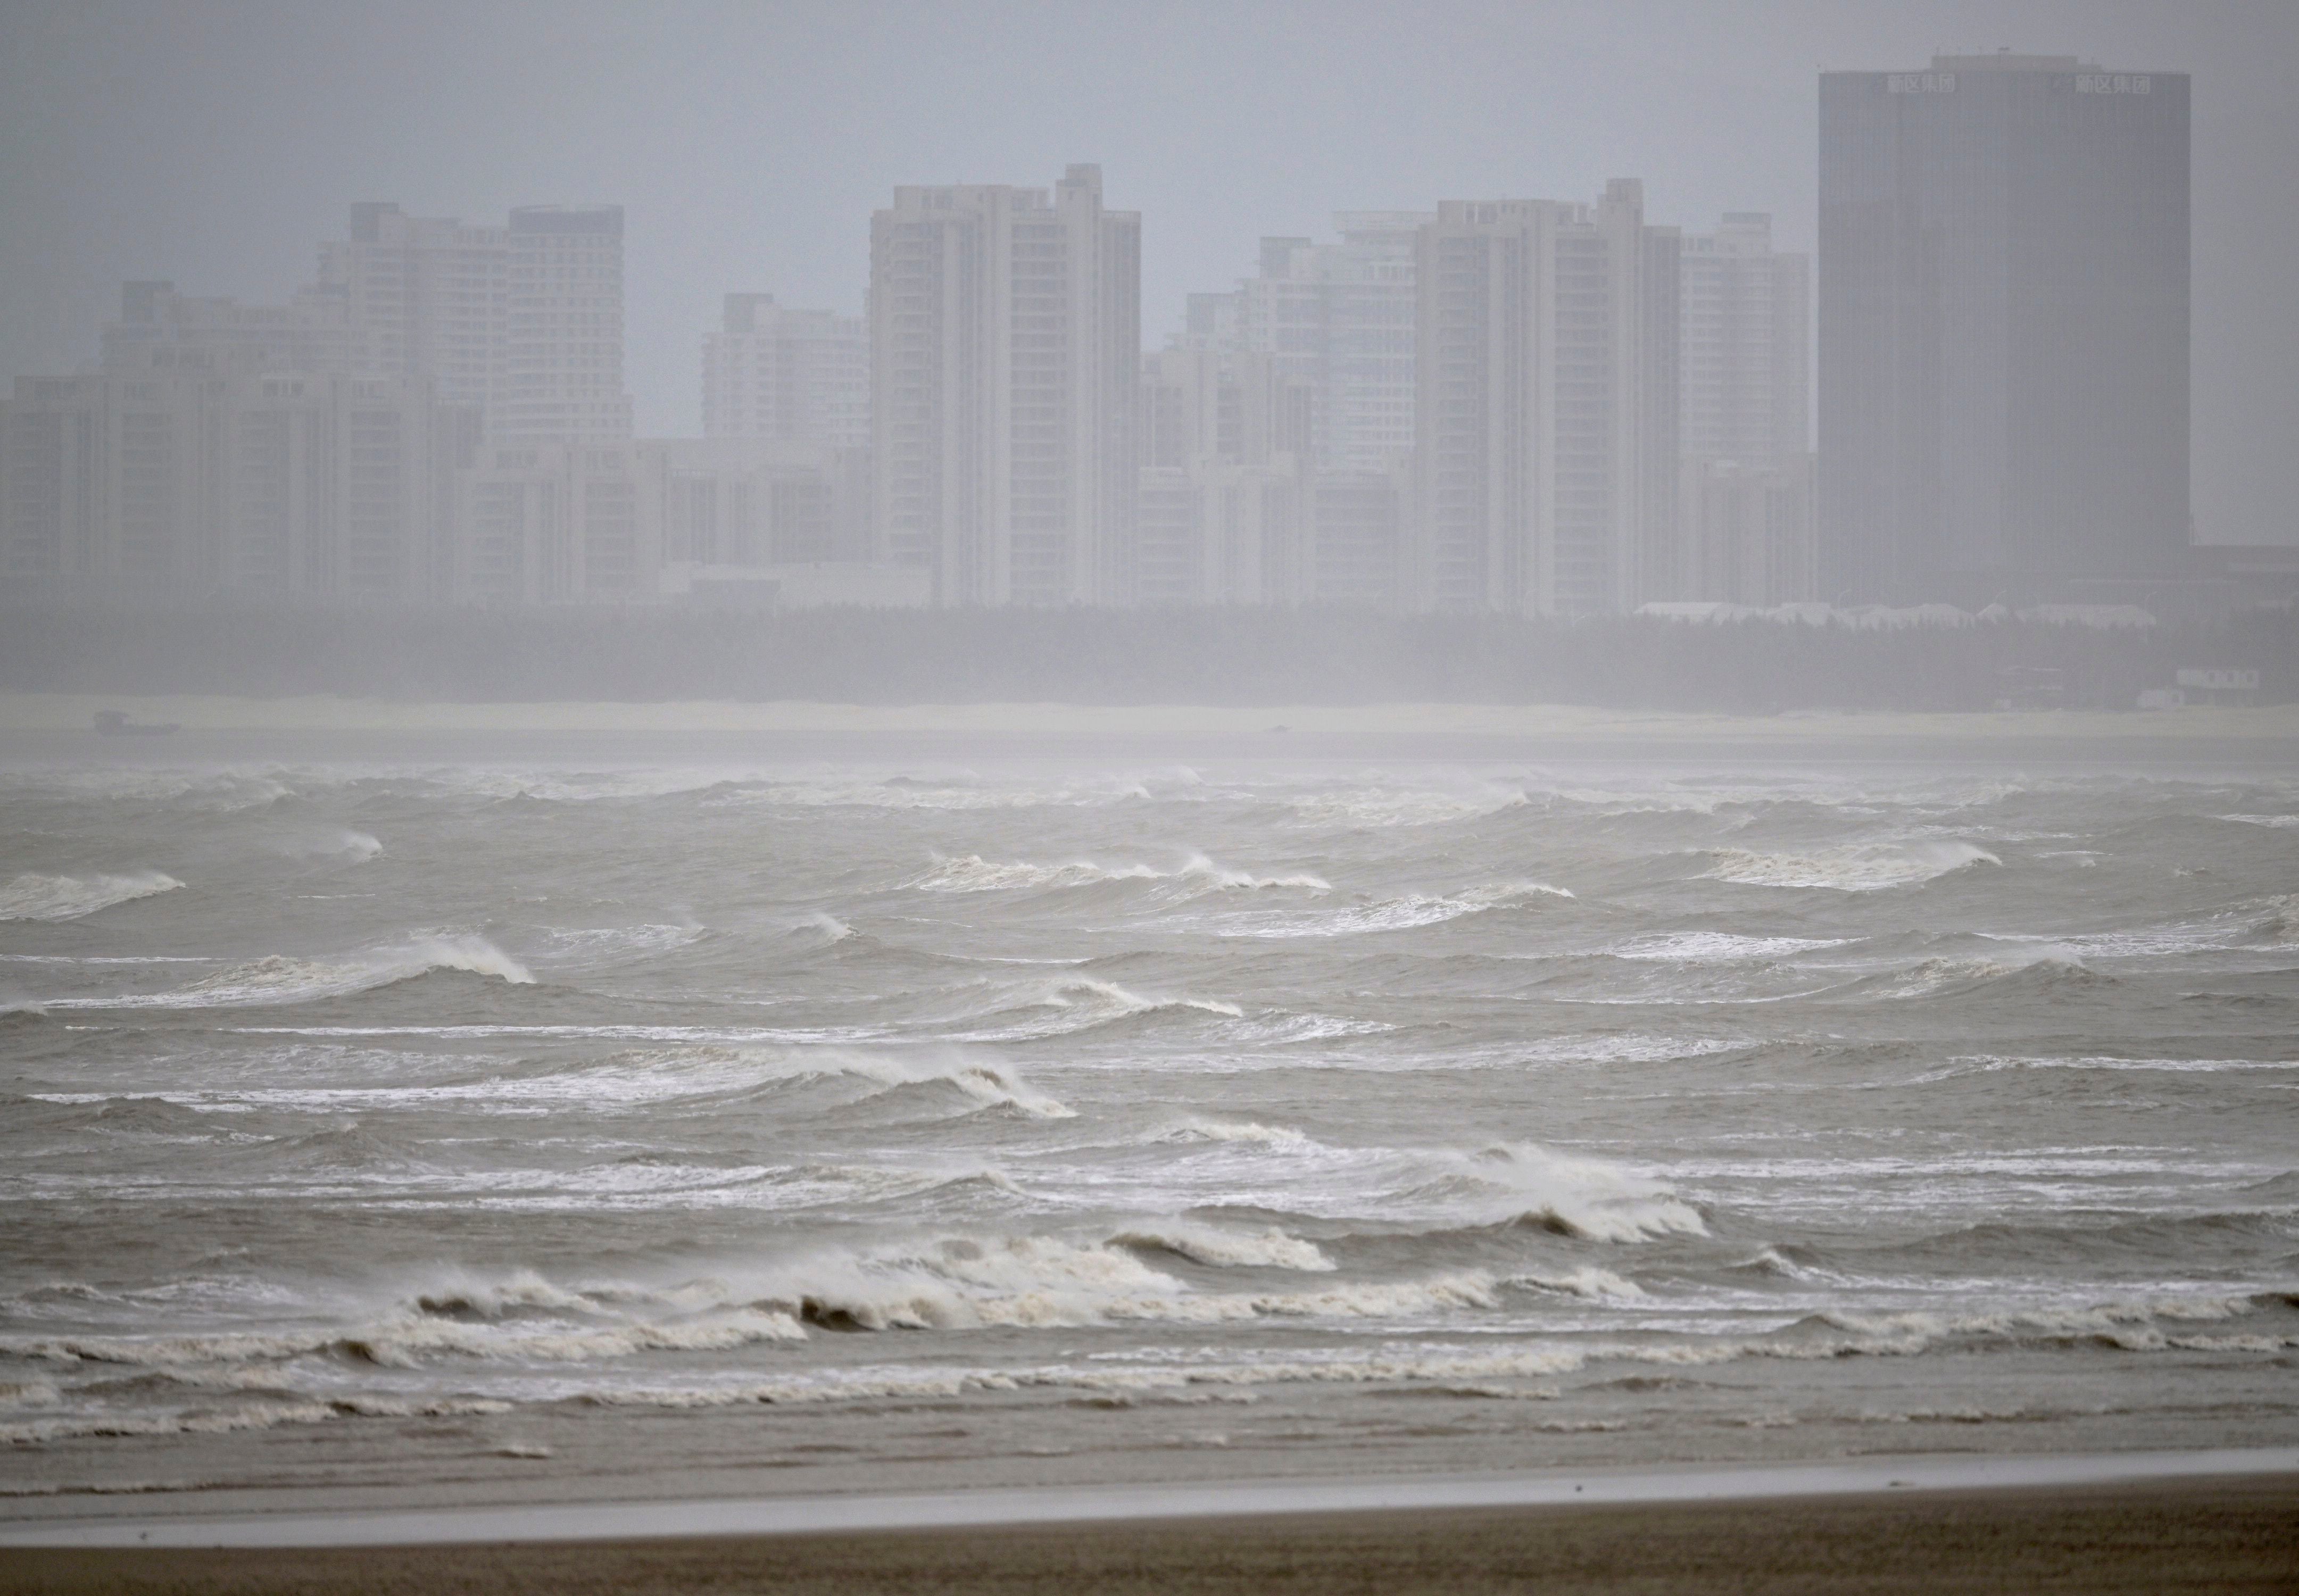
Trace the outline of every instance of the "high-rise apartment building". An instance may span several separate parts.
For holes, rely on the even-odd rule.
[[[457,482],[454,596],[458,602],[511,605],[648,599],[655,595],[661,547],[644,517],[643,462],[636,445],[602,440],[575,444],[489,438]]]
[[[1820,88],[1819,395],[1821,596],[1834,600],[1986,600],[2076,578],[2145,577],[2176,569],[2188,545],[2189,79],[2182,73],[2105,71],[2074,56],[1938,56],[1927,71],[1823,73]]]
[[[1415,499],[1407,597],[1416,608],[1535,613],[1614,611],[1680,595],[1683,562],[1678,528],[1680,250],[1677,230],[1645,224],[1640,183],[1616,179],[1595,205],[1540,201],[1446,202],[1419,231]]]
[[[1312,394],[1307,379],[1282,376],[1270,354],[1204,350],[1171,350],[1145,358],[1141,395],[1141,436],[1132,602],[1146,604],[1254,604],[1293,602],[1303,596],[1307,555],[1304,509]]]
[[[18,591],[177,599],[217,594],[334,602],[438,602],[451,594],[452,484],[476,436],[476,411],[434,403],[427,384],[329,373],[159,371],[18,379],[13,398],[0,403],[0,567]]]
[[[483,406],[490,439],[569,443],[625,440],[632,435],[631,403],[624,388],[623,217],[620,206],[531,206],[513,211],[506,226],[470,226],[456,219],[409,217],[395,203],[363,202],[352,206],[347,237],[321,245],[317,293],[341,304],[365,376],[427,380],[444,403]]]
[[[510,233],[503,227],[468,226],[457,220],[407,216],[395,203],[363,202],[352,205],[347,237],[320,245],[318,290],[336,299],[360,341],[362,375],[429,380],[446,403],[486,405],[504,348],[509,298]]]
[[[706,438],[747,438],[818,444],[835,448],[867,448],[870,443],[868,342],[864,321],[827,312],[778,307],[770,294],[730,294],[726,296],[722,329],[707,336],[703,349],[701,413]]]
[[[1338,212],[1333,219],[1340,243],[1319,245],[1306,237],[1263,237],[1258,275],[1240,283],[1232,312],[1192,305],[1192,320],[1227,328],[1216,345],[1271,355],[1281,376],[1307,379],[1314,395],[1312,462],[1319,471],[1385,472],[1414,444],[1415,244],[1418,228],[1433,218],[1424,212]]]
[[[1681,239],[1681,447],[1689,459],[1734,461],[1748,469],[1766,469],[1809,452],[1810,262],[1805,254],[1774,251],[1767,213],[1726,213],[1715,232],[1685,234]]]
[[[1130,599],[1134,578],[1133,529],[1138,490],[1134,457],[1140,355],[1139,215],[1103,209],[1100,168],[1074,164],[1052,191],[995,186],[897,187],[893,205],[873,215],[870,312],[876,558],[933,570],[942,603],[1116,603]]]
[[[624,385],[623,211],[618,205],[520,207],[511,212],[507,234],[507,303],[502,353],[487,395],[487,435],[491,442],[612,443],[632,437],[632,404]]]
[[[120,318],[104,326],[100,336],[100,369],[108,374],[205,373],[220,376],[262,370],[352,376],[375,376],[361,330],[350,320],[342,296],[323,288],[306,288],[286,305],[244,305],[229,298],[200,298],[180,295],[166,281],[132,281],[122,285]]]
[[[124,284],[120,320],[104,328],[100,369],[82,376],[21,378],[0,410],[0,569],[26,590],[178,598],[218,594],[340,602],[444,600],[451,591],[452,475],[469,457],[478,424],[477,409],[440,403],[428,379],[371,376],[339,295],[310,289],[285,307],[182,296],[163,281]]]
[[[1768,214],[1727,213],[1715,232],[1686,235],[1681,240],[1681,446],[1686,468],[1679,503],[1684,558],[1681,592],[1687,598],[1767,605],[1812,598],[1809,359],[1811,303],[1809,259],[1773,249]]]
[[[868,540],[867,451],[826,449],[816,445],[736,438],[644,440],[638,446],[648,481],[648,514],[660,526],[666,562],[740,569],[812,564],[866,564]]]

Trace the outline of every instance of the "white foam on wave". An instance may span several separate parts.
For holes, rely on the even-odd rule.
[[[1610,950],[1614,957],[1631,960],[1692,964],[1721,964],[1764,961],[1790,958],[1799,953],[1845,945],[1857,939],[1751,935],[1709,931],[1656,934],[1634,938]]]
[[[867,1084],[867,1097],[911,1087],[945,1085],[980,1108],[1008,1108],[1034,1118],[1073,1118],[1075,1110],[1033,1087],[1011,1065],[950,1047],[866,1049],[838,1043],[758,1047],[709,1043],[627,1054],[594,1067],[544,1074],[399,1088],[354,1089],[358,1097],[374,1100],[378,1106],[410,1106],[430,1101],[449,1101],[521,1113],[562,1103],[612,1110],[721,1096],[785,1083],[845,1078]],[[243,1088],[234,1095],[244,1098],[257,1095]]]
[[[2255,815],[2252,814],[2228,814],[2217,817],[2223,821],[2274,828],[2299,827],[2299,814]]]
[[[60,1395],[57,1387],[48,1381],[0,1381],[0,1409],[41,1408],[50,1406],[59,1401]]]
[[[1191,884],[1202,884],[1214,889],[1256,891],[1292,889],[1321,894],[1332,891],[1331,884],[1317,875],[1303,871],[1283,876],[1262,876],[1223,867],[1200,853],[1192,853],[1170,877]]]
[[[1155,998],[1140,995],[1113,982],[1089,977],[1067,981],[1037,1001],[1040,1005],[1061,1009],[1113,1009],[1123,1014],[1146,1013],[1170,1008],[1187,1008],[1232,1018],[1241,1018],[1242,1011],[1235,1003],[1192,997]]]
[[[955,857],[937,857],[933,868],[901,885],[917,890],[953,894],[1021,890],[1058,885],[1083,885],[1103,881],[1158,878],[1158,873],[1147,865],[1106,867],[1083,860],[1052,866],[1025,861],[994,862],[972,853]]]
[[[1143,995],[1113,982],[1092,977],[1073,977],[1022,1002],[995,1010],[999,1016],[1018,1017],[1020,1022],[1006,1029],[979,1034],[978,1039],[1016,1039],[1072,1033],[1146,1014],[1195,1012],[1231,1018],[1241,1018],[1243,1011],[1236,1003],[1186,995],[1169,997]]]
[[[1272,1126],[1255,1122],[1231,1122],[1195,1116],[1150,1133],[1142,1139],[1152,1143],[1199,1142],[1254,1143],[1299,1149],[1312,1145],[1310,1138],[1299,1131],[1287,1126]]]
[[[2257,906],[2262,912],[2250,928],[2250,934],[2259,941],[2276,947],[2299,946],[2299,895],[2285,895],[2267,899]]]
[[[1468,1269],[1409,1281],[1343,1283],[1317,1290],[1200,1293],[1145,1262],[1135,1249],[1141,1240],[1189,1257],[1180,1241],[1209,1255],[1202,1260],[1227,1267],[1316,1268],[1310,1245],[1283,1235],[1252,1237],[1166,1224],[1100,1244],[1038,1236],[995,1238],[949,1237],[929,1244],[859,1253],[829,1251],[778,1269],[760,1291],[762,1301],[815,1322],[872,1329],[1029,1328],[1148,1322],[1212,1325],[1269,1318],[1384,1318],[1498,1306],[1498,1287],[1490,1275]]]
[[[1749,1043],[1723,1038],[1635,1034],[1612,1034],[1547,1038],[1523,1046],[1495,1051],[1490,1060],[1493,1064],[1513,1066],[1521,1062],[1584,1064],[1640,1063],[1667,1062],[1741,1051]]]
[[[683,923],[649,923],[610,927],[552,928],[546,935],[554,952],[562,952],[577,961],[614,961],[631,957],[643,958],[672,951],[691,944],[705,934],[703,927],[691,921]]]
[[[2055,944],[2042,944],[2005,958],[1930,958],[1905,969],[1855,984],[1862,994],[1896,999],[1926,997],[1951,991],[1979,987],[2026,974],[2048,983],[2087,984],[2112,982],[2112,978],[2096,972],[2071,950]]]
[[[1155,1224],[1136,1226],[1110,1237],[1112,1244],[1140,1249],[1168,1251],[1200,1264],[1217,1267],[1272,1268],[1308,1272],[1332,1272],[1338,1266],[1311,1242],[1292,1236],[1274,1226],[1254,1234],[1181,1221],[1162,1221]]]
[[[2185,1074],[2218,1074],[2255,1071],[2299,1072],[2299,1060],[2122,1058],[2102,1056],[2011,1056],[1984,1055],[1953,1059],[1946,1067],[1912,1078],[1911,1084],[1928,1084],[1965,1076],[2031,1069]]]
[[[816,1075],[836,1074],[873,1081],[888,1089],[945,1083],[981,1107],[1011,1109],[1031,1118],[1047,1119],[1075,1118],[1075,1110],[1030,1086],[1012,1067],[956,1052],[929,1050],[914,1052],[808,1050],[787,1056],[795,1073]]]
[[[1918,1311],[1877,1314],[1845,1309],[1826,1310],[1816,1317],[1831,1326],[1890,1343],[1904,1343],[1890,1350],[1920,1351],[1947,1339],[1977,1336],[2023,1339],[2037,1337],[2087,1337],[2128,1351],[2162,1351],[2171,1340],[2158,1326],[2159,1321],[2184,1324],[2220,1322],[2253,1312],[2253,1303],[2243,1297],[2164,1297],[2090,1304],[2038,1306],[1977,1313]]]
[[[2002,866],[2001,858],[1971,843],[1957,841],[1913,841],[1855,844],[1803,853],[1769,854],[1732,848],[1707,851],[1714,863],[1707,878],[1749,885],[1857,892],[1877,891],[1923,883],[1976,865]]]
[[[1075,780],[1050,786],[1005,785],[969,773],[960,776],[874,779],[848,774],[743,782],[702,800],[708,807],[772,806],[807,809],[855,808],[930,811],[1000,810],[1040,808],[1091,808],[1151,798],[1142,781],[1118,776]]]
[[[1140,861],[1110,866],[1083,859],[1053,865],[1024,860],[992,861],[975,854],[937,858],[932,869],[901,885],[917,890],[955,894],[1085,886],[1104,883],[1131,881],[1170,883],[1192,891],[1297,889],[1315,893],[1330,892],[1330,884],[1313,873],[1264,877],[1220,866],[1202,854],[1192,853],[1177,868],[1165,870]]]
[[[159,871],[145,870],[112,874],[98,874],[82,877],[22,874],[0,889],[0,919],[60,921],[81,918],[113,905],[183,887],[183,882]]]
[[[227,968],[167,992],[108,997],[50,1000],[49,1008],[190,1008],[286,1005],[353,993],[438,970],[452,969],[494,977],[513,985],[532,985],[535,977],[519,962],[484,937],[467,933],[438,933],[415,936],[403,943],[370,949],[342,960],[315,960],[275,954]]]
[[[1400,1194],[1407,1207],[1456,1224],[1527,1223],[1543,1225],[1592,1240],[1631,1243],[1672,1234],[1706,1235],[1707,1228],[1698,1211],[1659,1182],[1606,1160],[1562,1153],[1530,1143],[1495,1143],[1473,1153],[1442,1148],[1410,1154],[1406,1173],[1417,1178]]]
[[[762,1342],[804,1341],[806,1331],[789,1315],[769,1308],[732,1307],[691,1317],[643,1319],[566,1315],[537,1320],[446,1318],[412,1304],[368,1322],[271,1331],[225,1331],[170,1334],[68,1334],[0,1337],[0,1354],[60,1364],[97,1363],[159,1369],[221,1365],[276,1364],[324,1353],[343,1354],[382,1367],[416,1368],[442,1356],[505,1361],[580,1363],[616,1359],[651,1351],[724,1351]],[[569,1305],[597,1309],[598,1303],[569,1299]]]
[[[38,1391],[0,1431],[0,1441],[35,1445],[75,1435],[168,1434],[314,1423],[342,1417],[494,1414],[513,1409],[524,1364],[538,1368],[610,1365],[649,1351],[730,1351],[807,1339],[793,1311],[838,1328],[931,1328],[1122,1323],[1143,1318],[1207,1324],[1264,1318],[1411,1318],[1497,1307],[1513,1286],[1635,1302],[1639,1288],[1603,1269],[1496,1280],[1480,1272],[1305,1291],[1192,1294],[1125,1251],[1041,1242],[988,1243],[952,1237],[928,1248],[802,1260],[779,1289],[815,1282],[781,1302],[742,1301],[753,1289],[712,1279],[671,1288],[594,1286],[577,1293],[535,1281],[498,1282],[501,1301],[461,1295],[435,1305],[476,1321],[402,1309],[371,1329],[334,1335],[87,1338],[0,1343],[0,1351],[71,1366],[87,1355],[217,1391],[282,1392],[286,1399],[171,1410],[70,1411],[87,1393]],[[1206,1348],[1175,1348],[1126,1360],[980,1366],[851,1364],[793,1367],[761,1376],[753,1362],[695,1370],[681,1384],[641,1383],[610,1367],[581,1377],[580,1398],[596,1405],[689,1409],[751,1404],[807,1405],[863,1400],[944,1400],[1041,1388],[1166,1400],[1291,1383],[1462,1388],[1465,1394],[1556,1395],[1551,1388],[1470,1388],[1467,1383],[1537,1380],[1608,1363],[1695,1369],[1754,1358],[1829,1361],[1850,1356],[1914,1356],[1955,1340],[2074,1340],[2134,1353],[2186,1350],[2270,1356],[2299,1344],[2299,1334],[2197,1330],[2253,1312],[2253,1299],[2199,1297],[2015,1307],[1998,1311],[1819,1315],[1774,1332],[1691,1340],[1549,1338],[1477,1346],[1392,1339],[1208,1357]],[[444,1356],[507,1367],[483,1392],[353,1394],[299,1392],[295,1359],[328,1351],[391,1367],[421,1367]],[[552,1375],[522,1400],[560,1401],[571,1393],[566,1376]],[[654,1317],[647,1322],[614,1318],[627,1307]]]
[[[1575,897],[1570,890],[1533,880],[1480,885],[1446,894],[1413,894],[1382,901],[1314,913],[1279,914],[1232,920],[1220,925],[1223,935],[1269,939],[1332,937],[1417,928],[1471,916]]]
[[[1648,1295],[1640,1285],[1614,1272],[1589,1265],[1559,1274],[1526,1273],[1508,1276],[1502,1284],[1513,1286],[1529,1286],[1590,1300],[1641,1300]]]
[[[1527,796],[1521,789],[1444,790],[1384,787],[1370,787],[1301,795],[1288,800],[1288,805],[1299,820],[1307,825],[1364,827],[1410,827],[1439,824],[1489,815],[1527,804]]]
[[[340,859],[353,863],[369,862],[383,852],[383,844],[370,833],[347,827],[323,827],[312,829],[291,829],[279,835],[270,844],[276,852],[292,858],[309,859]]]

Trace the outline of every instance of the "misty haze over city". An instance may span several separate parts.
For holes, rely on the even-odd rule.
[[[12,4],[0,33],[0,1587],[48,1590],[1840,1590],[2282,1589],[2299,1554],[2299,311],[2297,11],[2243,4]]]

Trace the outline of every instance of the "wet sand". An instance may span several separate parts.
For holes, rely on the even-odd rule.
[[[0,1591],[185,1596],[228,1592],[444,1595],[462,1592],[652,1593],[765,1592],[861,1596],[867,1592],[2299,1592],[2299,1477],[2287,1474],[2110,1484],[1691,1503],[1441,1509],[676,1539],[282,1549],[0,1550]]]

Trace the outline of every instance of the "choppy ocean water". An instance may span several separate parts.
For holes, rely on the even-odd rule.
[[[804,761],[738,746],[435,752],[345,739],[287,758],[23,759],[0,770],[0,1484],[21,1500],[75,1490],[609,1475],[634,1460],[778,1469],[759,1489],[925,1467],[979,1478],[1025,1467],[1185,1473],[1215,1453],[1261,1470],[1687,1456],[2287,1442],[2299,1434],[2299,778],[2258,774],[1259,757],[922,755],[889,743]]]

